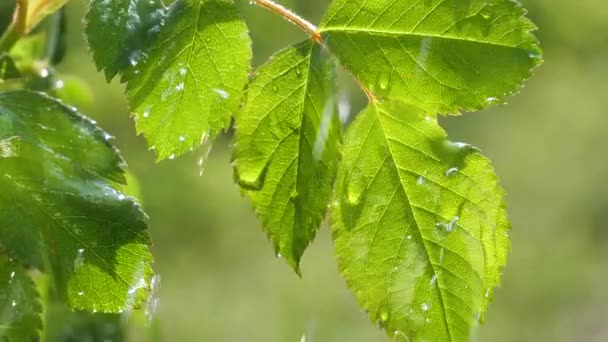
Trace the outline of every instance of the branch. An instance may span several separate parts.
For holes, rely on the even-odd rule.
[[[28,4],[27,0],[17,0],[17,1],[12,21],[0,39],[0,54],[9,51],[13,46],[26,32],[27,24],[27,20]]]
[[[281,16],[288,21],[294,24],[307,33],[310,34],[315,41],[321,43],[321,38],[319,31],[318,33],[317,27],[305,19],[298,15],[292,11],[277,3],[271,0],[251,0],[250,3],[258,5],[267,9]]]

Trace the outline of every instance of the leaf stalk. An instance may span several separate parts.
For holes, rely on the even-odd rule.
[[[312,36],[312,37],[317,43],[321,43],[321,36],[316,26],[284,6],[275,2],[271,0],[250,0],[250,3],[253,4],[258,5],[271,11],[281,16],[286,20],[292,23],[297,26],[304,31]]]

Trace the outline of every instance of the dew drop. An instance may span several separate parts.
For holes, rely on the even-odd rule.
[[[214,89],[214,92],[218,95],[223,99],[226,100],[230,98],[230,95],[226,90],[222,89]]]
[[[150,115],[151,111],[150,109],[146,109],[145,111],[144,109],[143,116],[144,118],[148,118]]]
[[[178,138],[180,142],[183,142],[187,139],[183,136],[181,136]]]
[[[426,312],[426,310],[427,312],[430,308],[429,304],[425,303],[422,303],[421,305],[421,309]]]
[[[452,176],[458,172],[459,170],[459,169],[455,167],[452,167],[448,169],[445,173],[446,176],[448,177]]]
[[[433,275],[430,281],[430,284],[433,288],[436,285],[437,281],[437,275],[435,275],[437,274]]]
[[[410,338],[403,332],[399,330],[396,330],[393,335],[393,342],[410,342]]]
[[[496,97],[489,97],[486,99],[486,103],[489,105],[495,104],[499,104],[502,102]]]
[[[11,304],[13,308],[14,307],[17,305],[17,304],[15,300],[13,300]]]
[[[441,228],[448,232],[452,232],[455,229],[460,218],[459,216],[454,216],[448,223],[444,223],[440,222],[436,223],[436,227]]]
[[[275,84],[272,89],[273,89],[273,92],[278,93],[279,89],[279,87]]]
[[[168,158],[170,160],[174,160],[176,158],[175,154],[171,154]]]
[[[426,181],[426,179],[422,176],[418,177],[416,184],[417,183],[419,185],[424,185]]]

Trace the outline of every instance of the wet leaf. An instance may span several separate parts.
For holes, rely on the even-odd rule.
[[[477,322],[481,320],[500,278],[509,248],[508,232],[510,228],[505,211],[504,195],[490,162],[468,144],[449,142],[434,118],[421,116],[422,110],[390,100],[382,104],[374,103],[359,115],[347,132],[342,163],[338,174],[335,205],[332,215],[334,239],[341,270],[361,305],[397,341],[469,341]]]
[[[542,61],[536,38],[530,33],[537,28],[524,16],[525,10],[514,0],[437,0],[419,1],[415,0],[377,1],[355,0],[335,0],[330,7],[321,27],[323,38],[345,67],[378,97],[396,99],[410,103],[433,115],[440,113],[445,114],[482,109],[493,103],[501,103],[507,95],[516,92],[523,81],[531,76],[531,70]]]
[[[275,250],[298,272],[300,259],[305,249],[313,239],[325,214],[337,168],[341,125],[338,118],[334,96],[334,63],[321,48],[312,42],[307,41],[291,47],[277,54],[265,65],[258,70],[257,75],[248,88],[248,96],[243,108],[237,117],[237,127],[235,150],[236,175],[241,186],[251,198],[257,213],[275,246]]]
[[[47,272],[51,275],[57,296],[66,302],[70,308],[106,312],[118,312],[138,307],[146,297],[152,272],[145,215],[133,198],[128,197],[119,191],[125,180],[123,173],[124,164],[116,149],[109,142],[110,136],[101,130],[90,120],[45,95],[27,91],[0,93],[0,189],[0,243],[14,259]]]
[[[167,16],[165,25],[158,40],[150,47],[149,60],[129,83],[127,89],[131,109],[135,118],[138,132],[143,134],[151,147],[156,150],[159,159],[172,158],[193,149],[210,139],[229,126],[232,115],[238,110],[250,68],[252,53],[247,28],[230,0],[178,0],[172,4]]]
[[[166,10],[160,1],[135,0],[127,1],[100,1],[94,1],[87,16],[87,32],[97,65],[105,70],[109,80],[119,71],[128,82],[127,91],[131,110],[136,121],[137,131],[145,136],[151,149],[156,151],[159,159],[173,158],[197,147],[228,127],[232,116],[238,109],[249,73],[252,54],[247,28],[231,0],[177,0]]]
[[[97,67],[104,72],[109,81],[118,73],[126,73],[124,80],[128,79],[133,71],[144,63],[147,57],[147,49],[157,37],[165,23],[166,11],[161,0],[92,0],[85,18],[85,33]]]
[[[42,311],[42,307],[39,301],[39,297],[34,284],[25,271],[19,264],[11,261],[5,256],[0,256],[0,340],[9,342],[16,341],[31,341],[36,340],[39,334],[42,324],[40,316]]]

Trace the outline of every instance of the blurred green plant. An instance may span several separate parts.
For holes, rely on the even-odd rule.
[[[435,116],[483,109],[516,92],[542,61],[532,25],[521,6],[512,0],[440,1],[395,1],[333,0],[319,27],[271,0],[250,1],[295,24],[310,37],[278,53],[250,76],[252,53],[248,29],[231,0],[176,0],[167,7],[160,1],[91,0],[84,29],[96,64],[110,82],[117,74],[127,85],[127,97],[138,132],[143,134],[159,159],[173,159],[204,144],[203,164],[212,140],[235,120],[234,175],[243,193],[248,194],[277,252],[299,275],[301,255],[314,238],[329,208],[336,251],[342,273],[364,310],[396,341],[468,341],[492,298],[510,247],[503,192],[489,162],[472,145],[448,141]],[[122,339],[124,323],[118,315],[91,315],[84,312],[69,313],[65,308],[114,314],[139,308],[147,302],[149,312],[157,305],[144,214],[133,199],[124,194],[123,160],[97,125],[41,91],[80,107],[92,99],[86,85],[72,76],[58,76],[53,68],[66,54],[64,0],[18,0],[0,42],[0,166],[5,192],[0,202],[6,209],[0,217],[0,252],[8,256],[2,266],[23,275],[38,269],[48,275],[38,285],[45,290],[46,323],[54,317],[71,322],[73,337]],[[0,335],[11,341],[37,335],[41,309],[31,280],[12,283],[15,272],[11,270],[0,297],[9,314],[0,316]],[[338,65],[352,74],[370,102],[343,134],[343,125],[351,120],[340,112],[344,100],[336,96],[335,75]],[[63,332],[47,328],[42,335],[47,339],[70,339]],[[20,307],[12,296],[18,290],[26,294]]]

